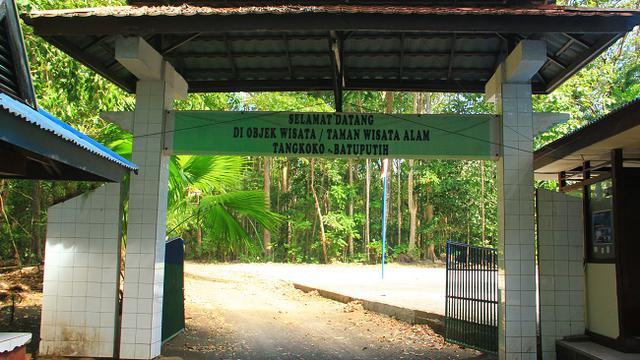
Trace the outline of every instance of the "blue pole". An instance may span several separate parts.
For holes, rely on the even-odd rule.
[[[383,180],[383,190],[382,213],[382,244],[381,259],[382,267],[381,271],[382,279],[384,279],[385,252],[386,246],[386,212],[387,200],[386,202],[387,196],[387,187],[388,177],[385,172]],[[384,170],[388,171],[387,169]]]

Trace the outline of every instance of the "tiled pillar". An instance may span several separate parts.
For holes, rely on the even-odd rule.
[[[138,176],[132,174],[130,184],[128,222],[125,262],[124,294],[120,345],[120,357],[124,359],[149,359],[159,356],[161,347],[161,331],[166,221],[169,157],[163,154],[163,135],[165,112],[172,106],[172,99],[168,94],[168,87],[164,81],[148,81],[138,81],[136,91],[136,106],[133,127],[133,160],[140,168]]]
[[[497,165],[499,245],[499,358],[509,360],[534,360],[536,356],[536,288],[534,266],[534,209],[533,164],[533,120],[531,84],[521,84],[501,83],[496,99],[496,110],[502,117],[503,154]]]
[[[571,335],[581,335],[585,333],[584,290],[584,277],[583,262],[584,256],[582,199],[577,196],[572,196],[562,193],[540,189],[537,193],[539,262],[540,280],[540,311],[542,360],[556,360],[555,345],[556,340]]]
[[[48,208],[48,217],[45,256],[42,315],[39,351],[40,355],[53,356],[103,357],[108,358],[114,357],[117,311],[121,211],[120,184],[108,183],[93,191],[78,196]]]

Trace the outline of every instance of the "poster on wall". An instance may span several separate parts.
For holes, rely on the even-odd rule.
[[[592,235],[591,244],[592,258],[604,260],[614,258],[613,239],[612,214],[611,210],[604,210],[600,211],[596,211],[592,213]]]

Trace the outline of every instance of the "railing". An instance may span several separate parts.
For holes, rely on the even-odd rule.
[[[487,352],[496,353],[498,349],[498,300],[497,253],[495,249],[453,242],[447,242],[446,271],[446,299],[445,318],[446,334],[445,339],[450,342]]]

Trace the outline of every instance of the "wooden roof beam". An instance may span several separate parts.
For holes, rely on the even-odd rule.
[[[201,33],[196,33],[190,36],[189,36],[184,39],[177,42],[171,45],[164,49],[163,48],[160,54],[165,55],[179,48],[195,39],[201,35]]]
[[[342,112],[343,104],[343,88],[345,84],[344,71],[342,59],[342,40],[340,34],[334,31],[329,31],[329,50],[333,71],[334,88],[335,110],[338,112]]]

